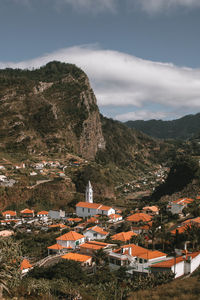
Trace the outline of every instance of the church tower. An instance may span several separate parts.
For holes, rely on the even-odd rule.
[[[85,201],[91,203],[93,203],[93,191],[92,186],[89,180],[87,187],[86,188],[85,197]]]

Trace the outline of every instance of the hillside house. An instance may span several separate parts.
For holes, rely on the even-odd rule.
[[[76,215],[79,217],[83,217],[83,218],[87,217],[91,217],[97,215],[101,215],[108,216],[112,214],[115,214],[115,210],[111,207],[103,205],[103,204],[96,203],[82,202],[78,202],[80,203],[76,204]]]
[[[69,248],[61,246],[61,245],[57,243],[51,246],[47,247],[48,251],[48,255],[55,254],[61,254],[66,252],[70,250]]]
[[[136,213],[132,215],[131,215],[126,218],[127,221],[131,223],[132,230],[136,233],[138,233],[138,234],[142,232],[148,232],[148,231],[152,225],[152,216],[149,215],[144,213]]]
[[[99,240],[104,239],[108,236],[109,233],[107,232],[102,228],[96,225],[97,226],[95,226],[88,228],[83,232],[85,237],[90,241],[91,240],[95,240],[95,239]]]
[[[116,234],[112,236],[111,237],[112,240],[115,240],[120,241],[125,243],[131,240],[132,238],[132,237],[136,236],[134,237],[138,236],[135,232],[131,231],[127,231],[129,232],[121,232]]]
[[[174,214],[182,214],[183,209],[189,205],[187,204],[191,204],[194,200],[195,199],[187,198],[182,198],[178,199],[174,201],[170,202],[169,206],[170,208],[171,213]]]
[[[20,211],[20,214],[22,218],[34,218],[34,210],[27,209],[23,209],[25,210]]]
[[[85,242],[85,236],[74,231],[71,231],[57,238],[56,239],[57,243],[62,246],[69,249],[73,249],[77,248],[77,247]]]
[[[50,212],[46,211],[41,211],[37,213],[37,217],[41,220],[46,221],[48,220],[48,213]]]
[[[159,208],[156,206],[145,206],[147,207],[143,207],[142,212],[149,215],[154,216],[159,214]]]
[[[81,245],[80,246],[80,253],[93,256],[97,251],[101,250],[108,251],[114,246],[115,246],[114,244],[110,244],[97,241],[89,241]]]
[[[115,223],[121,221],[123,220],[121,219],[123,219],[121,215],[117,214],[112,214],[108,216],[109,218],[109,223]]]
[[[131,274],[134,272],[145,273],[150,273],[150,268],[149,270],[150,265],[160,261],[166,259],[166,254],[156,250],[152,251],[136,245],[134,244],[129,244],[121,247],[120,248],[109,253],[109,265],[111,269],[117,269],[121,267],[122,266],[127,266],[128,270],[127,272]]]
[[[16,211],[7,210],[7,211],[2,212],[2,214],[3,218],[7,220],[8,219],[16,219],[17,215]]]
[[[23,259],[22,263],[21,261],[20,269],[22,274],[26,274],[27,272],[33,268],[34,267],[30,264],[29,260],[25,259]]]
[[[64,255],[63,254],[62,259],[64,259],[76,261],[81,263],[81,266],[91,266],[92,264],[92,257],[90,256],[77,253],[68,253]]]
[[[57,220],[56,219],[58,220],[64,218],[65,218],[65,211],[60,210],[58,211],[50,210],[48,214],[49,218]]]

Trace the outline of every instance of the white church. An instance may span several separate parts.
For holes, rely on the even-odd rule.
[[[80,202],[77,204],[76,205],[76,213],[78,217],[90,217],[96,215],[103,215],[108,216],[112,214],[115,214],[115,210],[111,207],[98,203],[93,203],[93,190],[91,184],[89,180],[87,187],[86,186],[85,198],[85,202]]]

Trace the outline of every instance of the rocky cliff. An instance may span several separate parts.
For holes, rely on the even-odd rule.
[[[36,153],[64,153],[69,152],[78,154],[87,159],[94,159],[98,149],[105,149],[105,143],[102,131],[99,113],[94,93],[90,86],[89,81],[85,73],[74,65],[56,62],[52,62],[37,70],[11,70],[13,69],[0,70],[0,131],[0,149],[6,150],[10,152],[21,151],[27,152],[31,154]]]

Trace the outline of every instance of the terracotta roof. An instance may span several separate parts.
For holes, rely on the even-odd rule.
[[[102,228],[98,226],[92,226],[94,227],[87,228],[86,231],[92,230],[93,231],[98,233],[102,235],[106,235],[109,233],[105,231],[104,232],[103,228]]]
[[[155,251],[147,250],[145,251],[147,252],[139,254],[138,257],[141,258],[145,259],[149,260],[147,259],[152,259],[162,257],[168,255],[166,254],[156,250]]]
[[[74,253],[68,253],[62,256],[63,259],[72,260],[80,262],[85,262],[93,257],[85,255],[82,254]]]
[[[130,240],[132,237],[133,236],[137,236],[137,234],[132,231],[127,231],[129,232],[121,232],[112,236],[111,237],[112,240],[117,240],[125,242]]]
[[[184,257],[182,256],[174,258],[167,260],[166,260],[162,262],[157,263],[152,265],[151,267],[162,268],[170,268],[176,264],[180,263],[180,262],[184,261]]]
[[[88,222],[86,223],[98,223],[99,221],[97,218],[93,217],[92,217],[86,221]]]
[[[172,203],[180,205],[184,205],[183,206],[187,204],[191,203],[195,200],[194,199],[188,198],[182,198],[178,199],[172,202]]]
[[[104,246],[87,243],[83,243],[85,244],[80,245],[80,248],[88,249],[95,250],[99,250],[104,248]]]
[[[143,210],[151,210],[153,212],[158,212],[159,210],[157,206],[146,206],[148,207],[143,207]]]
[[[78,202],[80,203],[76,204],[76,207],[81,207],[94,209],[98,209],[101,205],[102,204],[95,203],[83,202]]]
[[[38,215],[48,215],[48,211],[41,211],[36,214]]]
[[[24,259],[21,263],[20,269],[22,270],[32,268],[32,266],[28,260],[26,259]]]
[[[103,205],[103,204],[96,203],[82,202],[78,202],[80,203],[76,204],[76,207],[81,207],[95,209],[106,210],[107,212],[110,208],[111,210],[111,207]]]
[[[3,217],[4,216],[8,214],[12,216],[16,216],[16,211],[7,210],[7,211],[2,212]]]
[[[82,220],[82,218],[68,218],[67,221],[72,222],[81,222]]]
[[[56,227],[63,228],[67,228],[67,226],[63,224],[53,224],[48,226],[51,228],[58,228]],[[70,228],[69,226],[68,228]]]
[[[84,238],[84,235],[78,233],[74,231],[71,231],[55,239],[58,240],[73,241],[80,240],[78,239]]]
[[[127,217],[127,221],[135,222],[144,221],[142,222],[147,222],[151,221],[152,217],[147,214],[143,213],[136,213],[132,215]]]
[[[180,234],[181,234],[187,230],[187,229],[191,228],[191,224],[187,224],[186,222],[186,224],[176,228],[177,229],[172,230],[171,233],[172,234],[174,234],[175,235],[177,231],[179,235]]]
[[[22,214],[33,214],[34,212],[34,210],[26,209],[23,210],[19,212]]]
[[[64,248],[66,248],[58,244],[55,244],[46,248],[54,250],[60,250]]]
[[[118,214],[112,214],[108,216],[110,219],[117,219],[123,216],[120,215]]]

